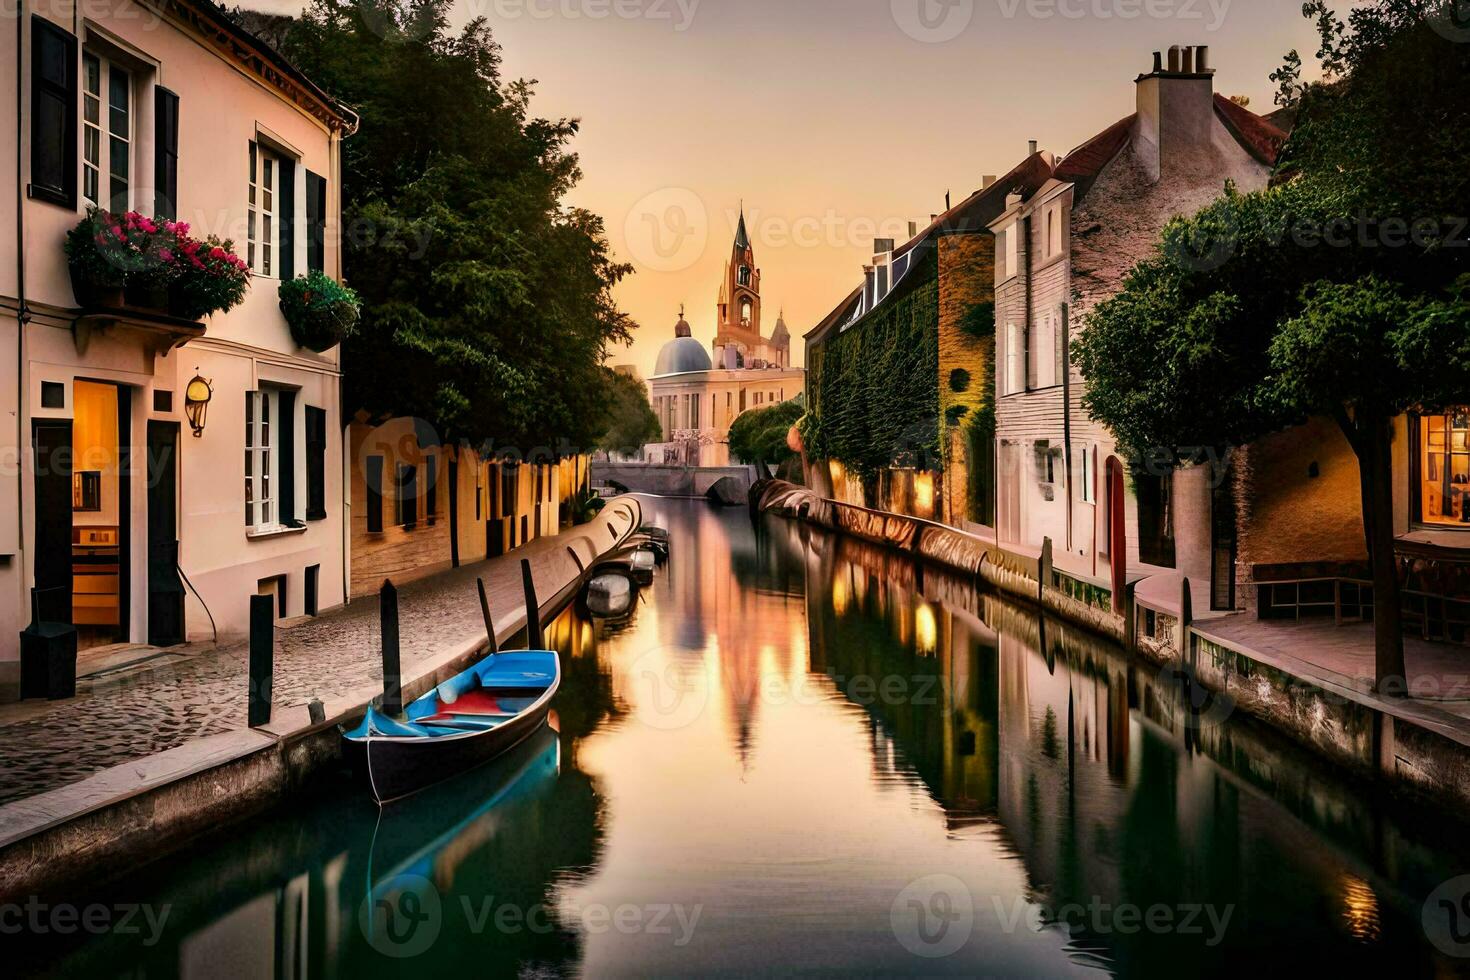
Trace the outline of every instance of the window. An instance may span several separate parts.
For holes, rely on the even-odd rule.
[[[324,178],[307,170],[305,177],[306,203],[307,266],[309,271],[325,271],[325,218],[327,211],[327,182]]]
[[[749,267],[743,265],[739,267],[738,276],[738,284],[742,286],[749,286],[751,279],[751,271]]]
[[[745,326],[750,326],[752,322],[752,302],[748,299],[743,299],[741,305],[741,323]]]
[[[278,465],[277,455],[274,451],[279,419],[279,398],[276,392],[268,390],[246,392],[245,445],[245,515],[247,527],[258,531],[277,527],[276,497]]]
[[[1084,446],[1080,456],[1080,470],[1081,498],[1084,503],[1096,504],[1095,465],[1094,448]]]
[[[701,427],[700,420],[701,398],[697,395],[690,395],[690,415],[689,428],[693,430],[699,430]]]
[[[100,205],[114,211],[127,211],[131,206],[129,161],[132,143],[131,78],[129,72],[92,52],[83,52],[83,198],[88,204]]]
[[[325,503],[326,437],[326,410],[312,406],[305,406],[306,469],[307,485],[306,516],[307,521],[323,520],[327,516]]]
[[[33,15],[32,22],[30,196],[70,208],[76,206],[76,104],[77,100],[76,41],[74,36],[42,17]]]
[[[438,481],[437,456],[432,454],[425,457],[425,484],[424,489],[426,522],[431,526],[435,524],[437,513],[437,487]]]
[[[1033,321],[1033,335],[1027,349],[1028,371],[1028,378],[1033,388],[1046,388],[1058,384],[1057,367],[1057,339],[1058,329],[1057,320],[1054,315],[1048,314]]]
[[[1005,277],[1009,278],[1019,273],[1018,228],[1014,225],[1007,229],[1004,236],[1005,256]]]
[[[382,493],[385,458],[380,455],[373,455],[366,458],[366,519],[368,533],[380,533],[383,529],[383,504]]]
[[[1423,416],[1417,419],[1418,510],[1420,522],[1428,524],[1470,527],[1470,407],[1457,407],[1444,414]]]
[[[417,525],[417,471],[415,466],[399,464],[396,471],[395,490],[395,502],[396,506],[395,523],[410,531]]]
[[[1014,394],[1023,390],[1022,366],[1024,352],[1022,348],[1021,332],[1015,323],[1008,321],[1006,329],[1006,376],[1005,393]]]
[[[276,208],[279,185],[279,170],[277,157],[253,140],[249,145],[250,160],[247,223],[247,260],[252,273],[264,276],[277,275],[279,233]]]
[[[155,89],[155,178],[154,211],[157,216],[171,219],[177,217],[177,195],[179,96],[158,85]]]

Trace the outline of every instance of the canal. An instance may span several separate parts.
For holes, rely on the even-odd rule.
[[[1464,908],[1450,880],[1470,870],[1460,823],[1390,801],[1217,705],[1192,712],[1170,678],[1107,644],[894,554],[792,523],[690,501],[648,500],[646,517],[671,529],[672,558],[626,623],[589,622],[570,609],[549,630],[565,665],[554,725],[488,767],[381,811],[345,774],[324,776],[288,809],[208,840],[76,901],[70,930],[45,908],[6,960],[21,974],[214,977],[785,975],[798,972],[849,975],[1137,976],[1388,969],[1396,975],[1449,974]]]

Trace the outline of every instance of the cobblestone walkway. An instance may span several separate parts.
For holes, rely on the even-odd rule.
[[[141,666],[78,680],[78,697],[33,708],[34,702],[25,702],[25,720],[0,723],[0,805],[80,780],[99,771],[182,745],[187,741],[245,727],[248,685],[248,641],[241,640],[158,666]],[[464,644],[485,634],[474,580],[484,576],[496,624],[506,623],[523,607],[520,560],[564,549],[584,534],[581,529],[533,541],[509,555],[444,573],[400,588],[401,663],[405,677],[413,676],[413,663],[447,647]],[[327,701],[381,681],[378,601],[373,597],[278,631],[272,700],[276,707],[302,706],[316,699]],[[544,603],[555,590],[538,578],[538,596]]]

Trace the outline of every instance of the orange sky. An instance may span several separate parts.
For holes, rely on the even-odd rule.
[[[766,333],[783,305],[799,364],[802,335],[857,284],[874,237],[904,237],[906,223],[942,210],[947,188],[957,202],[980,185],[983,174],[1003,174],[1023,157],[1028,139],[1061,154],[1133,110],[1133,78],[1150,67],[1151,51],[1174,44],[1209,44],[1219,93],[1249,95],[1254,111],[1271,111],[1274,87],[1267,77],[1293,46],[1311,63],[1317,36],[1295,0],[458,0],[460,19],[483,13],[504,49],[506,78],[537,78],[536,114],[579,117],[583,128],[575,145],[586,175],[571,200],[604,216],[615,252],[638,270],[618,291],[619,303],[643,326],[631,349],[614,352],[613,363],[634,363],[647,376],[683,302],[696,339],[713,338],[718,285],[742,197],[761,273]],[[293,0],[256,0],[281,7]]]

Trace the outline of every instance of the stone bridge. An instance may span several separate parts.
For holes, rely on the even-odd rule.
[[[689,497],[708,496],[727,504],[743,504],[747,502],[750,488],[758,477],[754,467],[745,465],[718,467],[690,467],[678,465],[593,461],[589,470],[593,483],[610,485],[623,491],[664,496]]]

